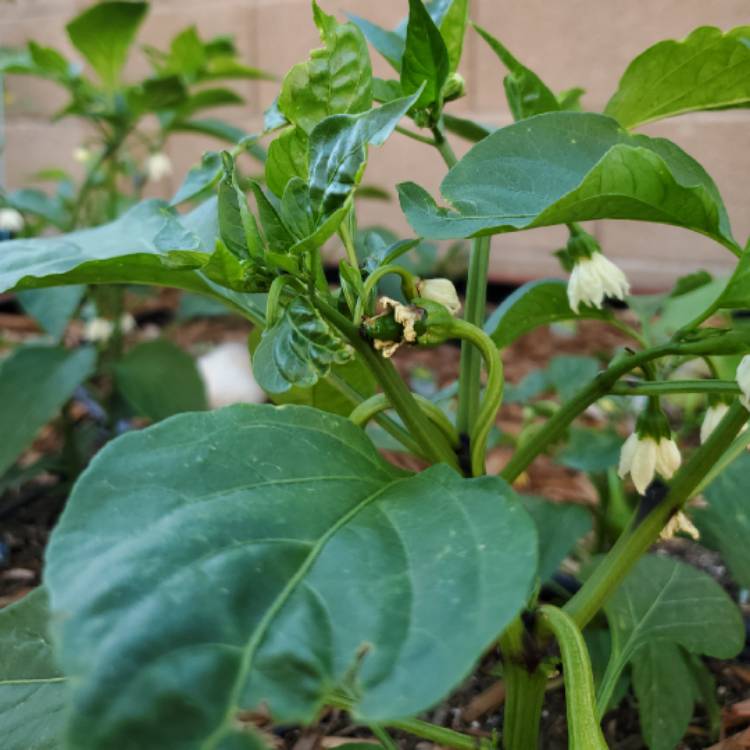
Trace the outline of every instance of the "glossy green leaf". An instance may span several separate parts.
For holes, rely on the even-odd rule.
[[[468,17],[469,5],[468,0],[451,0],[439,24],[440,33],[444,40],[449,61],[449,72],[452,73],[456,71],[461,60]]]
[[[263,331],[262,338],[253,356],[253,372],[258,384],[269,393],[277,394],[286,392],[293,386],[310,387],[316,384],[318,380],[328,374],[334,364],[342,365],[353,358],[353,350],[304,298],[298,296],[282,311],[279,319]]]
[[[548,581],[558,569],[561,563],[570,553],[581,538],[592,530],[592,515],[583,506],[572,503],[553,502],[547,499],[531,496],[521,496],[523,505],[533,520],[537,530],[539,553],[538,576],[542,583]]]
[[[415,103],[416,107],[424,107],[441,102],[441,91],[450,71],[450,62],[447,48],[439,29],[428,12],[422,0],[409,0],[409,17],[404,51],[401,68],[400,82],[404,94],[412,94],[421,89],[419,97]]]
[[[309,140],[308,136],[302,128],[294,126],[283,131],[269,146],[265,169],[266,182],[269,188],[277,197],[281,197],[288,182],[295,176],[307,182],[308,174],[308,156]]]
[[[470,671],[477,659],[519,611],[529,594],[535,569],[535,536],[532,522],[501,480],[491,476],[465,480],[443,465],[410,477],[384,462],[362,431],[344,419],[305,408],[242,405],[207,413],[184,415],[113,441],[100,452],[78,482],[49,544],[45,571],[55,617],[61,664],[74,685],[68,741],[79,750],[114,747],[143,750],[196,750],[205,746],[228,747],[238,712],[263,705],[281,722],[311,722],[332,691],[341,689],[352,699],[354,717],[369,723],[415,714],[437,702]]]
[[[116,0],[111,2],[96,4],[84,11],[66,26],[69,38],[73,44],[84,56],[107,87],[114,89],[117,85],[131,45],[140,25],[148,10],[148,2],[125,2]]]
[[[117,388],[136,414],[157,421],[182,412],[204,410],[207,406],[204,383],[191,356],[171,342],[162,339],[140,343],[128,352],[115,364],[114,373]]]
[[[618,120],[623,126],[631,128],[644,123],[692,111],[747,105],[750,101],[750,26],[741,26],[724,34],[719,28],[705,26],[696,29],[682,41],[668,40],[660,42],[645,51],[631,62],[620,81],[617,91],[607,105],[605,112]]]
[[[608,599],[604,607],[612,634],[612,653],[603,685],[608,682],[610,686],[628,662],[647,644],[677,644],[689,652],[721,658],[732,658],[742,649],[745,637],[744,621],[737,606],[720,585],[705,573],[677,559],[648,555],[639,560],[633,570]]]
[[[478,25],[474,23],[474,27],[490,47],[510,73],[504,80],[505,91],[509,106],[515,120],[520,120],[540,113],[559,111],[561,107],[557,97],[533,71],[526,67],[496,38]]]
[[[741,258],[730,279],[720,296],[717,303],[719,307],[727,309],[746,309],[750,308],[750,252],[746,249],[742,254]]]
[[[352,14],[347,14],[348,18],[358,27],[368,41],[387,61],[398,73],[401,69],[401,63],[404,53],[405,41],[403,37],[394,31],[387,30],[365,19]]]
[[[637,701],[642,735],[650,750],[674,750],[680,743],[687,730],[693,714],[697,690],[690,662],[690,655],[674,643],[653,642],[645,644],[634,656],[632,666],[632,680]]]
[[[220,154],[214,151],[208,151],[203,154],[200,164],[193,167],[189,170],[182,183],[170,202],[172,206],[194,199],[218,183],[222,175],[222,164]]]
[[[275,207],[268,198],[261,187],[257,182],[252,182],[251,187],[255,196],[258,214],[266,242],[272,251],[285,252],[294,244],[294,238],[284,225]]]
[[[41,327],[56,340],[60,339],[65,331],[70,320],[76,311],[86,290],[82,284],[64,287],[55,287],[47,289],[31,289],[17,293],[17,298],[21,306],[26,313],[37,320]]]
[[[502,302],[487,320],[483,327],[500,349],[505,348],[523,335],[541,326],[564,320],[583,318],[608,319],[612,316],[608,311],[598,310],[590,306],[582,307],[579,314],[574,313],[568,302],[566,282],[554,279],[540,279],[522,285]]]
[[[228,152],[223,152],[222,157],[224,164],[224,175],[219,185],[218,194],[218,215],[219,233],[221,238],[228,250],[241,260],[261,256],[263,252],[262,241],[255,220],[248,207],[246,195],[239,185],[234,161]]]
[[[372,74],[367,44],[360,30],[352,23],[338,24],[333,16],[325,13],[313,2],[314,19],[326,47],[311,51],[310,61],[295,65],[285,76],[278,101],[279,108],[289,121],[309,133],[317,123],[332,114],[365,112],[372,106]]]
[[[602,218],[629,219],[673,224],[700,232],[734,247],[727,214],[715,184],[697,162],[670,141],[626,133],[612,118],[591,113],[558,112],[539,115],[498,130],[473,147],[446,176],[441,185],[442,194],[455,210],[440,208],[426,191],[412,182],[399,185],[401,206],[413,228],[422,236],[438,239],[457,238]]]
[[[0,734],[4,750],[61,750],[63,746],[64,714],[66,707],[66,681],[55,662],[47,630],[49,616],[46,591],[41,587],[27,595],[20,601],[0,611]]]
[[[39,430],[57,414],[76,389],[94,371],[96,355],[92,348],[86,347],[75,350],[68,350],[58,347],[27,346],[19,348],[0,362],[0,403],[2,407],[4,435],[0,445],[0,475],[11,466],[18,456],[33,440]]]
[[[750,548],[747,543],[750,532],[750,509],[747,498],[747,481],[750,470],[750,455],[744,454],[738,458],[714,480],[703,493],[708,505],[690,512],[701,532],[701,539],[704,544],[720,552],[735,581],[744,588],[750,588]]]

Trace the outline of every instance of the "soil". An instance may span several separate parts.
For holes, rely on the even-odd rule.
[[[39,583],[46,540],[65,502],[69,486],[58,475],[47,473],[0,493],[0,608],[21,598]],[[250,330],[247,324],[232,317],[212,317],[183,322],[175,322],[178,294],[168,289],[154,294],[133,296],[128,305],[139,322],[133,340],[165,335],[189,351],[199,355],[211,345],[228,339],[243,340]],[[435,723],[481,737],[491,737],[501,729],[504,692],[498,677],[501,666],[495,651],[488,653],[471,676],[446,701],[424,717]],[[504,360],[507,382],[516,383],[533,370],[544,366],[552,356],[563,353],[606,355],[627,343],[622,334],[597,321],[583,321],[575,332],[545,327],[523,337],[507,350]],[[716,677],[718,698],[722,709],[722,734],[736,738],[716,745],[708,732],[708,718],[698,711],[680,750],[750,748],[750,676],[750,649],[746,649],[735,661],[707,662]],[[541,495],[553,501],[596,504],[597,493],[585,474],[573,471],[541,456],[517,483],[519,491]],[[313,729],[281,728],[269,735],[276,745],[295,750],[329,749],[345,742],[373,739],[338,710],[325,714]],[[450,345],[429,350],[401,350],[394,360],[399,370],[408,378],[422,378],[427,373],[439,389],[455,380],[458,370],[458,349]],[[613,750],[640,750],[645,747],[640,737],[637,709],[631,695],[602,722],[608,743]],[[561,677],[550,682],[543,712],[542,747],[549,750],[567,749],[564,690]],[[690,542],[676,541],[660,544],[663,553],[675,555],[709,572],[736,597],[737,591],[718,555]],[[6,346],[38,334],[34,322],[21,313],[9,296],[0,297],[0,326]],[[20,463],[25,467],[59,448],[60,440],[56,424],[45,428]],[[505,404],[498,417],[498,425],[505,434],[519,431],[522,421],[522,406]],[[406,750],[432,750],[431,744],[405,734],[393,733],[398,745]],[[509,458],[508,448],[493,448],[488,459],[488,470],[496,473]],[[78,423],[90,419],[85,404],[75,403],[72,415]],[[79,341],[82,331],[73,324],[65,337],[70,346]],[[418,468],[418,463],[390,454],[395,461]],[[250,719],[261,727],[264,719],[254,715]]]

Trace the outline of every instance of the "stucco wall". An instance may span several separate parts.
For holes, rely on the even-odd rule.
[[[750,22],[750,4],[745,0],[578,0],[473,0],[472,17],[492,32],[554,88],[585,87],[584,106],[595,111],[605,105],[629,59],[659,39],[683,37],[698,25],[711,24],[726,28]],[[196,24],[203,36],[232,32],[246,61],[280,75],[319,43],[307,0],[154,0],[139,41],[164,46],[172,35],[189,24]],[[34,171],[54,165],[72,168],[72,149],[86,137],[85,127],[71,119],[54,124],[47,120],[65,98],[52,84],[11,76],[6,85],[5,177],[8,188],[20,187]],[[743,242],[750,231],[750,215],[746,184],[750,168],[750,112],[736,111],[689,115],[647,127],[644,132],[673,139],[702,162],[722,190],[737,237]],[[609,255],[616,259],[641,289],[662,288],[677,276],[701,267],[719,273],[733,262],[727,252],[708,240],[675,228],[610,221],[592,226]],[[70,52],[63,29],[65,21],[90,3],[86,0],[0,0],[0,45],[20,45],[30,37]],[[484,43],[470,30],[461,71],[468,82],[468,96],[452,105],[450,111],[495,124],[511,122],[502,91],[503,68]],[[548,229],[493,238],[492,275],[512,281],[560,271],[550,251],[564,243],[565,231]],[[397,136],[372,153],[366,179],[367,183],[389,185],[412,178],[435,190],[445,168],[431,148]],[[237,87],[247,102],[244,106],[222,109],[221,116],[251,131],[259,128],[263,112],[275,95],[276,83],[244,82]],[[328,12],[350,11],[384,25],[394,25],[406,13],[406,0],[321,0]],[[169,148],[179,176],[215,143],[202,137],[175,136]],[[363,202],[362,223],[386,223],[404,234],[409,230],[395,203]],[[146,62],[134,59],[130,71],[134,75],[146,71]],[[375,72],[387,76],[388,68],[374,55]],[[165,195],[179,182],[162,187]]]

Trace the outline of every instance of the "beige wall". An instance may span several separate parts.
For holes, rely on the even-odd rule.
[[[556,90],[581,85],[588,91],[583,100],[586,109],[602,109],[629,60],[642,49],[663,38],[682,38],[696,26],[706,23],[726,28],[750,22],[750,1],[740,0],[473,0],[472,17],[499,37]],[[164,46],[173,33],[195,23],[204,36],[232,32],[246,61],[281,75],[319,43],[307,0],[154,0],[139,41]],[[14,76],[7,81],[5,162],[8,188],[20,187],[31,173],[52,165],[71,167],[71,149],[86,137],[83,127],[72,119],[52,125],[46,120],[64,100],[53,85]],[[750,232],[746,179],[750,171],[750,112],[737,111],[691,115],[647,127],[647,133],[670,137],[703,163],[722,190],[737,237],[743,242]],[[618,222],[597,222],[592,227],[610,256],[616,259],[642,289],[662,288],[677,276],[701,267],[719,273],[733,263],[730,254],[710,241],[676,228]],[[0,45],[20,45],[30,37],[70,52],[63,29],[64,21],[89,4],[88,0],[0,0]],[[452,112],[496,124],[511,122],[502,93],[503,67],[475,33],[469,31],[462,69],[468,84],[468,96],[450,106]],[[549,251],[564,243],[565,232],[554,228],[494,238],[492,271],[495,278],[520,279],[560,272]],[[445,169],[431,148],[396,136],[372,155],[365,182],[391,186],[402,179],[415,179],[434,191]],[[251,131],[259,129],[263,112],[275,95],[276,83],[245,82],[238,85],[248,104],[222,110],[222,116]],[[384,25],[393,25],[406,11],[406,0],[320,0],[328,12],[350,11]],[[175,137],[169,148],[180,175],[193,164],[204,149],[217,147],[214,141],[188,135]],[[409,230],[395,203],[363,202],[362,223],[385,222],[405,234]],[[133,75],[146,71],[145,61],[139,59],[130,67]],[[389,68],[375,59],[376,73],[388,75]],[[175,185],[163,187],[167,195]]]

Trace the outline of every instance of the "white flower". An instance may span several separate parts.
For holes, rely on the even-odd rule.
[[[726,414],[729,408],[726,403],[720,402],[716,404],[709,406],[705,414],[700,430],[700,442],[704,444]]]
[[[91,153],[89,149],[84,146],[77,146],[73,151],[73,159],[78,163],[82,164],[86,164],[91,158]]]
[[[741,403],[746,409],[750,410],[750,355],[745,355],[737,368],[736,375],[737,382],[742,392],[740,399]]]
[[[22,214],[13,208],[8,207],[0,209],[0,230],[4,230],[16,234],[22,231],[24,226],[24,220]]]
[[[641,495],[645,492],[657,472],[665,478],[670,479],[681,464],[681,458],[679,450],[673,440],[666,438],[655,439],[649,436],[639,437],[637,433],[632,433],[622,446],[618,474],[623,479],[629,472],[637,490]]]
[[[461,309],[461,304],[454,285],[449,279],[443,278],[436,278],[419,281],[416,286],[419,297],[439,303],[446,307],[453,316],[457,315]]]
[[[133,316],[129,313],[124,313],[120,319],[120,329],[123,334],[127,334],[133,331],[136,326],[136,322]]]
[[[86,322],[84,329],[84,336],[88,341],[95,342],[105,342],[109,340],[112,335],[114,329],[114,325],[112,321],[105,318],[96,317]]]
[[[581,302],[600,309],[602,308],[605,296],[613,297],[622,300],[629,292],[630,286],[627,278],[620,268],[610,261],[600,252],[595,252],[589,257],[580,257],[576,261],[568,283],[567,292],[570,306],[577,315]]]
[[[686,514],[682,511],[677,511],[669,520],[663,529],[660,533],[660,538],[664,540],[672,539],[678,532],[683,532],[697,542],[700,538],[700,532],[695,526]]]
[[[172,174],[172,163],[168,156],[162,152],[157,152],[149,156],[146,163],[146,168],[147,179],[152,182],[159,182]]]

